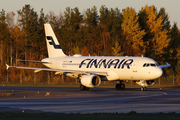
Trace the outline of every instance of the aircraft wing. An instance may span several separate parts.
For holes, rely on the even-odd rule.
[[[171,65],[166,62],[166,65],[160,65],[159,67],[161,68],[170,67]]]
[[[10,66],[6,64],[7,70],[11,67],[21,69],[26,69],[35,70],[34,73],[36,73],[40,71],[52,71],[57,72],[54,74],[56,74],[60,73],[58,74],[63,73],[70,73],[85,74],[93,74],[105,76],[108,76],[108,73],[107,72],[103,72],[89,71],[85,71],[71,70],[61,69],[57,69],[43,68],[28,67],[14,66]]]

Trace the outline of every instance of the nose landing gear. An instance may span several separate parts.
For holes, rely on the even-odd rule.
[[[143,87],[142,86],[141,91],[147,91],[147,87]]]

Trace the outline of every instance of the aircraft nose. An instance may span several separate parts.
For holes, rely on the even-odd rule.
[[[158,68],[154,71],[155,73],[154,72],[155,77],[159,78],[160,77],[162,76],[163,72],[161,68],[157,67]]]

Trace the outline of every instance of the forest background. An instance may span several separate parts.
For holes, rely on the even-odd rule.
[[[14,11],[6,13],[4,9],[0,13],[0,80],[1,83],[29,83],[42,84],[46,83],[51,84],[55,84],[74,81],[74,79],[66,77],[62,75],[54,75],[54,72],[41,72],[34,74],[33,70],[23,70],[11,68],[7,72],[5,63],[15,66],[20,66],[43,67],[42,64],[26,62],[18,62],[19,59],[28,60],[39,60],[48,57],[45,39],[44,27],[44,23],[49,23],[51,24],[64,52],[68,55],[81,54],[85,56],[142,56],[149,57],[155,60],[160,64],[165,64],[167,61],[172,67],[164,69],[164,75],[161,77],[164,84],[168,84],[175,81],[175,84],[180,85],[180,31],[175,22],[172,27],[170,24],[169,17],[164,8],[160,8],[158,12],[155,6],[148,6],[142,7],[140,11],[137,13],[134,8],[130,7],[120,10],[119,8],[113,8],[109,9],[105,6],[101,6],[99,13],[95,6],[86,10],[82,14],[77,7],[73,8],[67,7],[63,14],[56,15],[51,11],[46,16],[44,13],[42,8],[39,14],[30,5],[26,5],[15,13]],[[18,16],[17,21],[14,19],[16,14]]]

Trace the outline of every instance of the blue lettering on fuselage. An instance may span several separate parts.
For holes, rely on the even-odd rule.
[[[120,68],[122,63],[126,60],[124,59],[122,60],[121,61],[118,66],[118,68]]]
[[[87,65],[86,68],[89,68],[90,63],[95,59],[91,59]]]
[[[97,59],[93,60],[95,59],[91,59],[94,61],[92,63],[91,61],[90,69],[93,65],[96,69],[97,68],[99,64],[102,60],[102,58],[97,64]]]
[[[93,68],[91,67],[100,68],[111,68],[112,65],[114,68],[118,68],[119,70],[119,68],[124,69],[126,66],[128,70],[129,68],[130,70],[130,66],[133,62],[133,59],[126,59],[128,60],[124,59],[120,60],[121,59],[108,59],[110,60],[104,59],[100,59],[99,61],[96,59],[85,59],[79,64],[79,68],[83,67],[81,66],[86,66],[86,68]]]
[[[129,59],[127,60],[123,63],[123,64],[121,68],[123,69],[125,65],[126,65],[129,70],[130,68],[131,63],[132,65],[133,59]]]
[[[106,59],[104,59],[99,65],[99,69],[103,63],[103,67],[106,68],[109,63],[112,59],[110,59],[106,64]]]
[[[90,60],[92,59],[86,59],[84,60],[80,63],[79,68],[80,68],[84,65],[86,65],[86,63],[84,63],[85,61]],[[87,68],[89,65],[90,64],[87,64]]]
[[[115,59],[111,61],[108,67],[109,69],[113,64],[115,69],[118,63],[119,63],[119,59]]]

